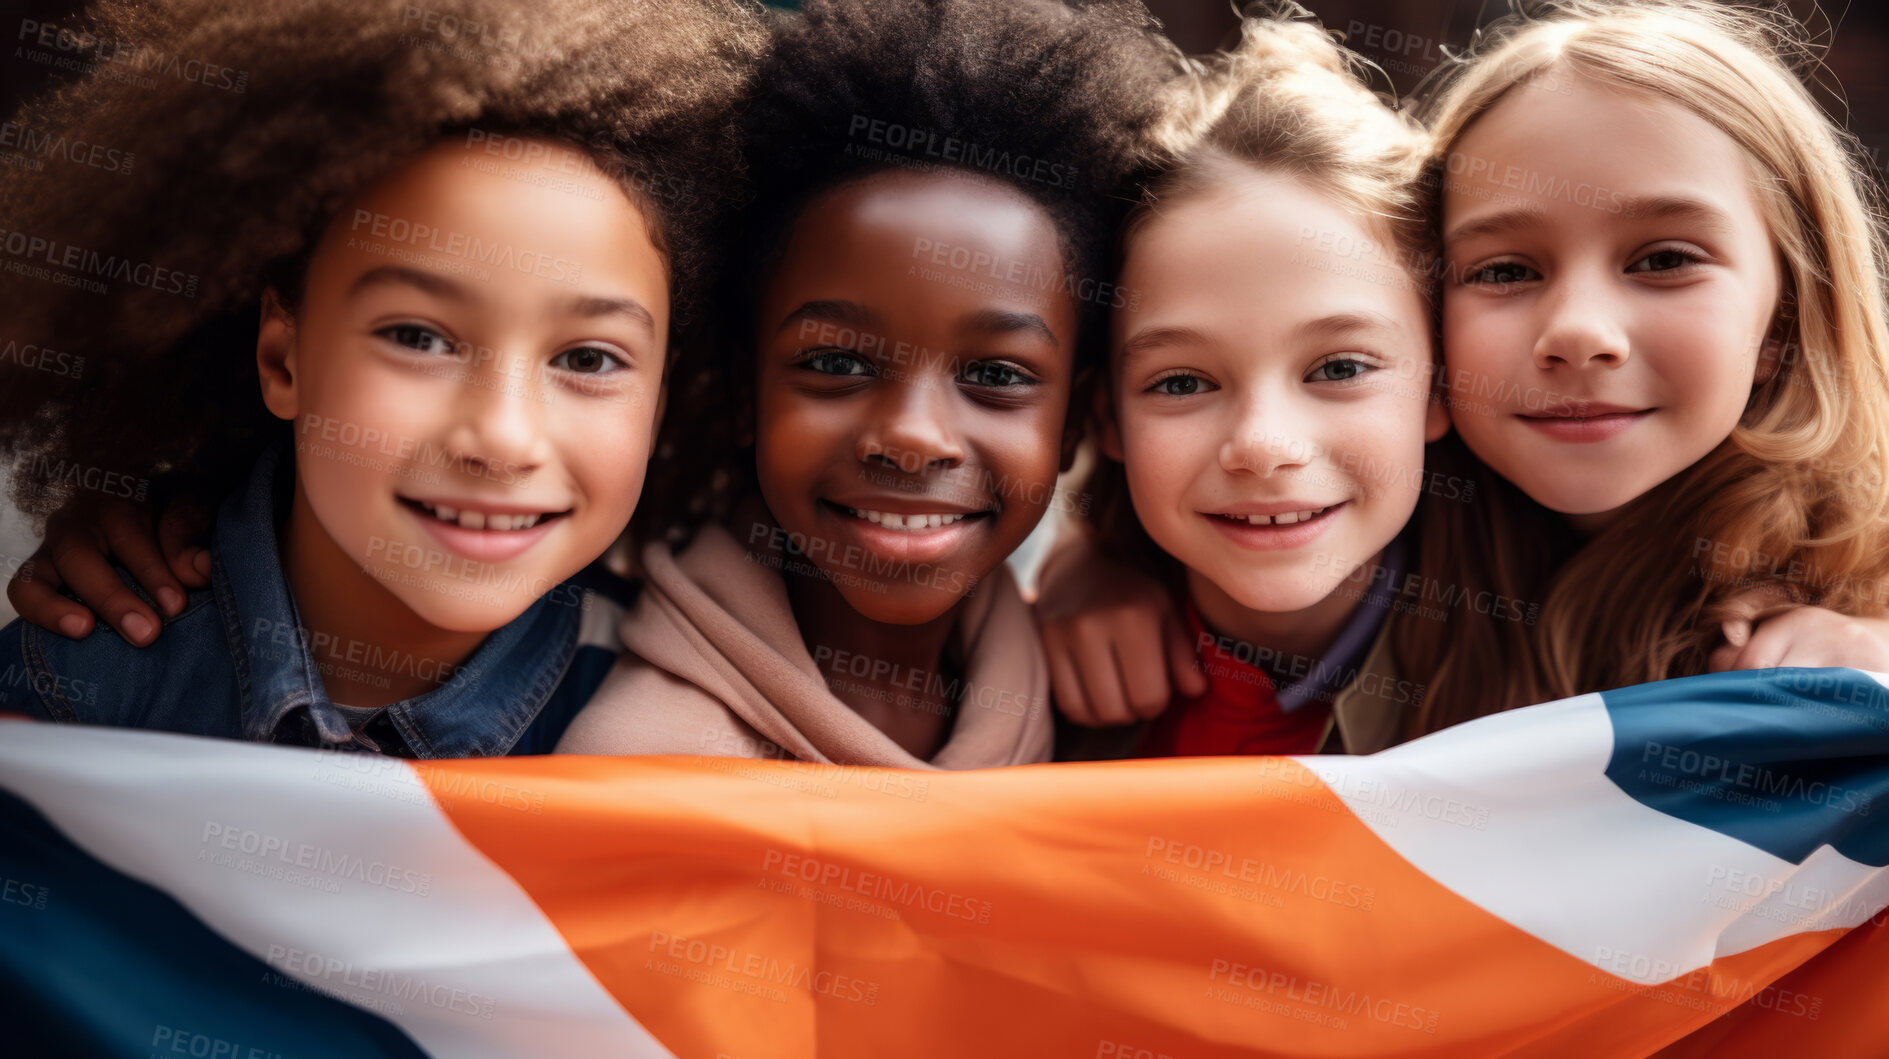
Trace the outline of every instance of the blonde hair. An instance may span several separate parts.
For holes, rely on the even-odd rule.
[[[1450,152],[1476,120],[1515,87],[1550,72],[1577,76],[1610,89],[1668,99],[1713,124],[1739,146],[1751,169],[1759,210],[1779,254],[1783,283],[1775,328],[1783,351],[1774,374],[1755,388],[1739,425],[1713,453],[1632,503],[1622,517],[1555,568],[1529,551],[1554,518],[1512,489],[1492,489],[1473,528],[1457,516],[1446,569],[1544,603],[1528,663],[1525,630],[1464,611],[1452,617],[1465,628],[1417,630],[1399,646],[1399,661],[1425,666],[1433,694],[1415,729],[1424,732],[1504,707],[1605,688],[1701,672],[1719,631],[1714,616],[1727,598],[1757,582],[1778,585],[1794,599],[1853,614],[1882,612],[1889,566],[1889,482],[1889,313],[1885,307],[1881,193],[1860,162],[1854,140],[1826,116],[1791,67],[1810,55],[1801,27],[1784,16],[1692,0],[1657,0],[1646,4],[1571,2],[1494,27],[1479,52],[1451,76],[1426,109],[1437,147],[1431,179],[1440,194]],[[1471,539],[1488,552],[1466,555]]]

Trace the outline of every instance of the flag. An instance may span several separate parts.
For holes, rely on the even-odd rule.
[[[1838,668],[1703,675],[1509,710],[1367,757],[1214,758],[1047,765],[952,773],[705,757],[532,757],[420,762],[135,731],[0,721],[0,994],[8,1053],[266,1058],[298,1056],[1079,1057],[1334,1056],[1889,1054],[1889,687],[1885,678]]]

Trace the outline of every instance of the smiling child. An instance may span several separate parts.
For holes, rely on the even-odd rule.
[[[848,0],[813,4],[783,21],[751,123],[750,160],[766,177],[745,222],[754,253],[729,302],[746,324],[728,345],[736,360],[721,408],[739,407],[752,443],[716,469],[734,498],[723,524],[705,527],[679,556],[664,546],[646,551],[647,590],[621,631],[629,651],[559,749],[595,753],[701,752],[866,764],[968,768],[1044,760],[1051,744],[1046,671],[1026,608],[1003,562],[1040,521],[1076,440],[1069,409],[1107,303],[1121,294],[1105,277],[1112,191],[1163,114],[1159,91],[1172,57],[1134,4],[1021,5],[975,0],[888,5]]]
[[[200,301],[126,298],[95,324],[83,290],[14,317],[108,360],[96,383],[21,394],[40,416],[9,440],[32,456],[21,488],[42,508],[59,502],[63,466],[229,475],[212,538],[210,587],[180,602],[156,646],[140,651],[113,630],[70,641],[17,621],[0,634],[0,658],[25,679],[0,689],[0,707],[48,718],[428,757],[547,751],[608,667],[611,607],[572,579],[620,538],[636,506],[656,428],[676,302],[703,271],[699,234],[710,192],[658,194],[733,168],[715,128],[736,97],[756,29],[740,8],[707,3],[609,11],[579,3],[523,15],[472,1],[452,13],[515,44],[490,55],[467,43],[429,48],[397,4],[327,4],[216,22],[179,11],[167,29],[179,52],[238,58],[258,70],[244,98],[193,100],[190,123],[165,124],[166,108],[99,77],[26,117],[137,150],[141,167],[109,194],[73,202],[63,173],[7,187],[12,214],[74,243],[176,261],[205,275]],[[260,294],[260,327],[240,342],[196,327]],[[679,92],[662,70],[687,64],[701,76]],[[176,403],[215,410],[199,422],[175,423]],[[136,231],[141,249],[104,240]]]

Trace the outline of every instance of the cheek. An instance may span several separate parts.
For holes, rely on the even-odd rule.
[[[1503,370],[1505,360],[1518,359],[1515,354],[1527,351],[1522,318],[1517,313],[1504,311],[1502,306],[1463,297],[1446,301],[1442,321],[1442,333],[1445,362],[1452,378],[1459,374],[1471,375],[1486,374]]]
[[[653,406],[646,402],[628,407],[612,403],[606,408],[587,402],[575,406],[563,405],[556,408],[560,432],[557,442],[567,473],[575,481],[603,523],[616,523],[610,530],[613,535],[625,525],[638,503],[650,456]]]
[[[1162,519],[1168,509],[1180,502],[1202,470],[1217,462],[1218,436],[1210,415],[1204,413],[1168,416],[1138,415],[1131,409],[1123,418],[1124,466],[1133,496],[1148,509],[1147,518]]]

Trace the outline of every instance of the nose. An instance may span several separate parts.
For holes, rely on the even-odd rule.
[[[1291,400],[1254,393],[1237,402],[1234,420],[1219,453],[1221,468],[1231,473],[1252,473],[1264,477],[1282,471],[1306,466],[1323,451],[1315,440],[1309,417]]]
[[[871,405],[870,418],[858,436],[857,455],[861,462],[894,466],[908,474],[959,466],[965,458],[964,445],[954,415],[953,393],[951,388],[923,378],[915,378],[884,387],[882,399]]]
[[[507,484],[526,478],[543,463],[548,403],[527,357],[500,354],[477,360],[460,383],[453,410],[453,422],[446,439],[447,451],[474,476],[492,478]]]
[[[1618,368],[1629,360],[1629,340],[1620,318],[1624,310],[1605,278],[1572,272],[1554,281],[1542,302],[1543,319],[1532,354],[1537,367],[1547,371],[1561,366],[1578,370],[1594,367]]]

